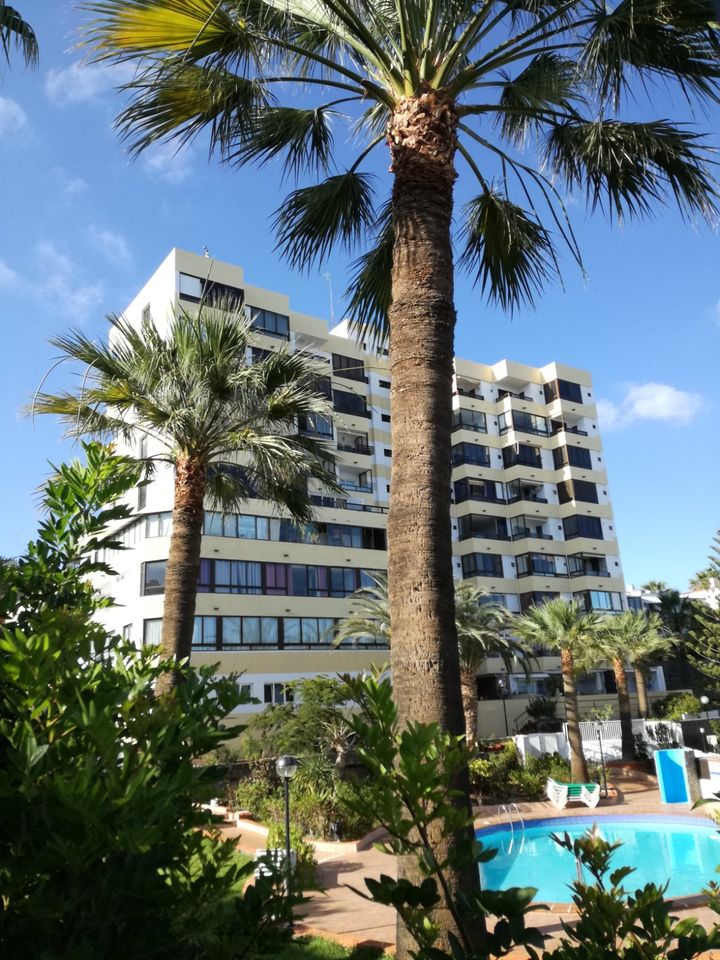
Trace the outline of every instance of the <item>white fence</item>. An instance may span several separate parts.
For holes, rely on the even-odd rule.
[[[551,753],[556,753],[568,760],[570,755],[567,737],[567,726],[563,724],[563,731],[556,733],[539,733],[520,735],[514,737],[517,748],[524,762],[525,756],[539,756]],[[633,735],[642,735],[650,749],[667,746],[674,742],[683,745],[682,729],[680,724],[667,721],[655,721],[633,720]],[[602,728],[602,749],[605,760],[614,760],[622,758],[620,720],[604,721]],[[600,743],[594,722],[582,722],[579,724],[585,758],[591,762],[600,762]]]

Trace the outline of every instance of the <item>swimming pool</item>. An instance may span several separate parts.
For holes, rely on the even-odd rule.
[[[559,847],[551,838],[552,833],[568,833],[575,839],[596,824],[602,836],[610,842],[621,841],[623,845],[613,856],[612,867],[631,866],[636,871],[624,881],[625,888],[632,891],[648,882],[660,884],[670,881],[666,896],[696,895],[708,881],[719,878],[715,868],[720,864],[720,833],[716,824],[705,818],[665,816],[602,816],[591,817],[567,817],[527,821],[524,833],[518,821],[514,826],[514,837],[509,824],[478,829],[475,834],[484,846],[498,848],[498,854],[491,862],[480,865],[482,886],[488,889],[515,887],[538,887],[537,902],[568,902],[572,899],[568,887],[577,877],[577,866],[573,854]]]

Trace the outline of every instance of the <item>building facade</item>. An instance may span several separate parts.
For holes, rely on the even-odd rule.
[[[337,477],[346,495],[330,496],[318,486],[311,491],[317,514],[304,532],[282,518],[271,503],[250,499],[240,516],[206,512],[193,657],[197,663],[220,663],[223,672],[243,671],[242,683],[261,704],[284,702],[289,680],[326,673],[353,672],[389,661],[389,651],[366,642],[333,647],[333,624],[348,614],[351,593],[386,568],[386,523],[390,492],[392,454],[389,374],[386,354],[372,352],[351,338],[344,322],[330,331],[324,321],[293,310],[286,296],[247,284],[242,268],[174,249],[124,312],[132,323],[149,314],[160,328],[178,302],[189,310],[214,291],[241,297],[257,335],[247,359],[284,344],[310,352],[327,367],[326,387],[333,402],[334,416],[300,424],[299,429],[327,441],[338,455]],[[554,595],[578,601],[585,609],[611,613],[625,608],[625,589],[590,374],[554,362],[539,369],[505,360],[489,366],[457,358],[453,400],[453,524],[455,577],[472,580],[515,613]],[[110,557],[118,575],[102,585],[118,602],[107,614],[110,626],[139,643],[159,640],[173,497],[173,472],[167,467],[137,491],[137,517],[121,531],[127,549]],[[533,676],[504,675],[501,662],[488,661],[478,679],[481,734],[498,735],[513,727],[529,696],[550,690],[559,671],[558,658],[541,657]],[[607,696],[604,670],[583,680],[592,699]]]

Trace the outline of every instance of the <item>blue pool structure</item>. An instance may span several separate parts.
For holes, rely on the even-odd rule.
[[[631,893],[646,883],[668,884],[667,898],[697,895],[713,879],[720,881],[716,868],[720,863],[720,831],[713,821],[700,817],[627,815],[623,816],[603,815],[550,818],[522,823],[496,825],[476,830],[476,837],[485,847],[498,849],[496,858],[480,866],[482,886],[487,889],[506,889],[510,887],[537,887],[536,902],[566,903],[571,901],[570,884],[578,878],[578,865],[574,856],[554,842],[551,835],[569,833],[574,840],[596,824],[602,837],[611,842],[621,841],[623,845],[614,854],[610,867],[630,866],[636,869],[622,884]],[[583,879],[589,883],[592,879],[585,871]]]

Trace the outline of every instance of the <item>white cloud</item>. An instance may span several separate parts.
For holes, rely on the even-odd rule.
[[[624,396],[617,402],[603,399],[599,400],[597,405],[599,421],[602,429],[607,431],[621,429],[640,421],[650,421],[681,424],[690,422],[707,409],[708,403],[700,394],[680,390],[670,385],[650,382],[643,384],[630,384],[625,387]]]
[[[0,259],[0,289],[10,289],[16,286],[20,280],[20,275],[2,259]]]
[[[56,310],[76,322],[86,319],[90,313],[101,304],[104,293],[103,282],[85,283],[78,279],[78,268],[69,255],[50,240],[42,240],[35,247],[39,279],[34,289],[38,296],[45,299],[51,298]]]
[[[130,79],[135,69],[129,64],[118,65],[88,64],[78,61],[65,69],[49,71],[45,81],[45,91],[50,100],[59,105],[67,105],[91,102],[114,90],[120,85]]]
[[[69,173],[59,167],[53,167],[51,173],[58,185],[59,191],[62,196],[69,199],[78,196],[86,191],[89,187],[88,183],[82,178]]]
[[[193,147],[185,146],[179,147],[172,143],[158,143],[151,146],[143,155],[144,164],[147,170],[170,183],[177,184],[187,179],[191,175],[194,156]]]
[[[125,238],[110,229],[91,226],[89,232],[89,239],[93,246],[115,265],[126,265],[132,261],[132,254]]]
[[[5,135],[11,135],[20,131],[27,125],[27,115],[20,105],[14,100],[0,96],[0,134]]]

